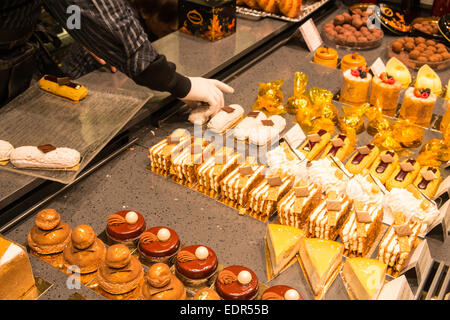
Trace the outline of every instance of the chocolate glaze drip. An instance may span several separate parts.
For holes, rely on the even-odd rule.
[[[369,154],[362,154],[358,152],[358,154],[353,158],[352,163],[353,164],[357,165],[358,164]],[[368,144],[367,147],[368,147],[370,151],[371,150],[374,148],[374,145],[370,144]]]
[[[431,181],[432,180],[427,180],[423,178],[422,178],[421,182],[418,184],[418,188],[421,189],[426,189],[428,185]],[[437,171],[437,169],[435,168],[429,167],[428,170],[433,171],[431,172],[436,173]]]
[[[380,173],[380,174],[385,172],[386,169],[389,164],[390,163],[383,162],[381,159],[380,162],[377,168],[376,169],[376,173]],[[388,154],[392,156],[394,156],[394,152],[389,151],[385,153]]]
[[[46,80],[51,81],[57,83],[58,83],[58,78],[54,76],[52,76],[48,75],[43,78]],[[79,87],[80,85],[70,81],[67,83],[63,85],[65,85],[72,88],[77,89],[78,85]]]
[[[317,142],[313,142],[309,140],[307,144],[304,148],[305,151],[311,151],[314,146],[315,146]],[[321,129],[316,133],[320,136],[322,136],[327,133],[327,131],[323,129]]]
[[[405,177],[407,176],[408,172],[401,170],[400,171],[395,178],[395,180],[400,182],[404,181]],[[410,163],[410,164],[414,165],[416,161],[414,159],[410,159],[406,161]]]

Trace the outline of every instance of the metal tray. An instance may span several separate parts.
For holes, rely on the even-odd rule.
[[[322,0],[318,1],[310,0],[304,0],[302,6],[302,12],[300,16],[296,18],[290,18],[279,14],[269,13],[265,12],[261,10],[252,9],[247,7],[239,6],[236,7],[236,11],[238,15],[252,19],[260,19],[266,17],[282,20],[290,22],[300,22],[304,20],[308,16],[312,13],[321,8],[322,6],[331,1],[332,0]]]
[[[36,146],[46,144],[77,149],[80,153],[82,158],[79,167],[75,170],[39,170],[17,169],[10,163],[0,167],[0,170],[5,170],[59,182],[66,184],[72,182],[80,172],[127,123],[142,107],[152,95],[148,90],[135,86],[130,86],[125,75],[102,72],[93,72],[77,80],[81,84],[85,85],[89,91],[88,97],[79,103],[75,103],[64,98],[53,95],[40,89],[37,83],[33,84],[28,90],[0,110],[0,139],[8,141],[15,147],[26,146]]]

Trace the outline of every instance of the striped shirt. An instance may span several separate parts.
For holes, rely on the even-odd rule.
[[[0,30],[13,30],[32,26],[36,24],[40,14],[40,8],[43,3],[53,18],[65,27],[71,14],[67,12],[67,8],[72,5],[77,5],[80,9],[81,14],[80,29],[66,29],[75,40],[119,70],[126,74],[137,83],[159,91],[168,91],[178,97],[185,97],[190,89],[190,80],[176,72],[174,64],[169,62],[152,47],[135,11],[126,0],[0,0]]]

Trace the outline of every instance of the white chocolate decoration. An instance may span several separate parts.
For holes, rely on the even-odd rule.
[[[206,260],[208,258],[209,254],[209,252],[207,248],[203,246],[201,246],[197,248],[195,252],[195,256],[200,260]]]
[[[164,228],[163,228],[159,230],[157,234],[157,238],[162,242],[168,241],[170,239],[171,235],[170,231],[168,229]]]
[[[138,216],[136,212],[132,211],[131,211],[126,214],[125,219],[128,224],[135,224],[138,220]]]
[[[243,285],[247,285],[248,284],[252,281],[252,277],[251,273],[245,270],[242,270],[238,275],[238,282]]]
[[[296,290],[292,289],[290,289],[286,291],[284,296],[285,300],[298,300],[300,299],[300,295],[299,294]]]

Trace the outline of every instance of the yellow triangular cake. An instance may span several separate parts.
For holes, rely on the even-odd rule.
[[[320,294],[330,278],[341,264],[344,247],[341,243],[334,241],[315,238],[304,238],[301,242],[300,251],[299,249],[300,256],[304,269],[305,275],[308,279],[314,295],[318,296]]]
[[[352,299],[361,300],[376,300],[384,283],[386,270],[387,268],[386,264],[378,260],[366,258],[357,257],[347,259],[343,268],[342,275],[348,294]]]
[[[297,253],[299,249],[301,241],[305,235],[304,231],[300,229],[288,226],[276,224],[269,224],[266,233],[266,239],[269,250],[270,258],[274,275],[278,274],[294,257]]]

